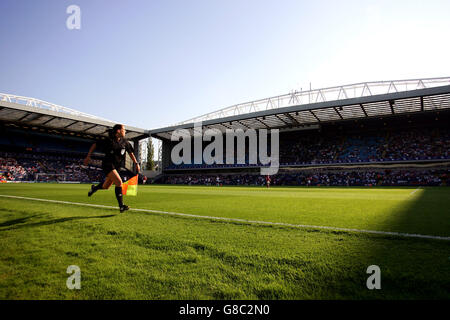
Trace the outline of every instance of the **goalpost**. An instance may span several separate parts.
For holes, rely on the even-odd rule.
[[[66,174],[62,174],[44,173],[36,173],[35,176],[35,182],[65,182],[66,180]]]

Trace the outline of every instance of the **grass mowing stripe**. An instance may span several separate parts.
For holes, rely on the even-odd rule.
[[[273,222],[241,219],[198,215],[155,210],[148,209],[130,208],[129,210],[140,212],[148,212],[169,215],[204,219],[225,221],[230,222],[236,222],[250,224],[257,224],[279,226],[298,228],[321,229],[335,231],[363,233],[386,235],[414,238],[429,239],[450,241],[450,237],[416,234],[415,234],[381,231],[358,229],[323,226],[293,224],[278,222]],[[72,205],[111,209],[119,210],[117,206],[110,206],[95,204],[82,203],[66,201],[46,199],[35,198],[7,195],[0,195],[0,197],[18,199],[37,201]]]

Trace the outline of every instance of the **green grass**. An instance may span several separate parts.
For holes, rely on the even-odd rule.
[[[423,239],[330,230],[263,225],[194,218],[169,216],[162,214],[131,211],[121,214],[116,210],[6,198],[0,196],[0,299],[450,299],[450,241]],[[211,216],[286,223],[409,233],[450,237],[450,188],[355,188],[284,188],[156,186],[139,186],[138,197],[125,197],[125,202],[133,208],[139,208]],[[99,191],[91,199],[86,196],[89,185],[33,184],[1,184],[0,194],[116,206],[113,188],[108,191]],[[78,265],[81,270],[81,290],[69,290],[66,286],[68,265]],[[377,264],[381,270],[381,290],[368,290],[366,268]]]

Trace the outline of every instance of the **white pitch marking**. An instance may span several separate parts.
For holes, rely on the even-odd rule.
[[[386,235],[415,238],[430,239],[450,241],[450,237],[427,235],[403,233],[382,231],[346,228],[323,226],[308,225],[261,221],[240,219],[236,218],[230,218],[198,215],[163,211],[146,209],[130,208],[129,210],[141,212],[148,212],[169,215],[204,219],[225,221],[230,222],[236,222],[248,224],[257,224],[289,227],[296,228],[322,229],[326,230],[350,232],[375,234]],[[102,208],[118,210],[118,206],[110,206],[94,204],[72,202],[66,201],[45,199],[6,195],[0,195],[0,197],[18,199],[38,201],[45,202],[84,206],[98,208]]]
[[[410,197],[411,196],[419,190],[420,190],[420,187],[416,189],[410,193]]]

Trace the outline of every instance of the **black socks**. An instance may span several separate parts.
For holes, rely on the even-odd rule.
[[[120,208],[123,207],[123,202],[122,187],[117,187],[116,185],[115,190],[115,194]]]
[[[123,208],[127,206],[124,206],[123,201],[122,187],[117,187],[116,185],[115,189],[115,193],[117,201],[118,201],[119,207],[121,210],[122,213],[122,207]],[[99,184],[91,187],[91,191],[87,192],[89,197],[98,190],[101,189],[102,189],[104,181]],[[128,206],[127,208],[123,210],[123,211],[128,210]]]
[[[103,188],[103,185],[104,181],[103,181],[98,184],[99,185],[94,186],[94,185],[91,186],[91,190],[88,192],[88,196],[90,197],[98,190]]]
[[[103,188],[104,181],[101,182],[97,185],[92,188],[94,192],[98,190]]]

